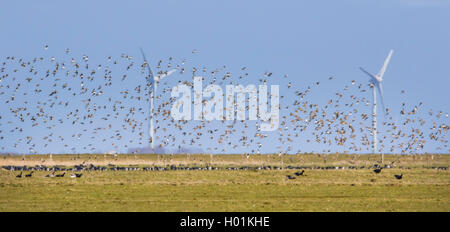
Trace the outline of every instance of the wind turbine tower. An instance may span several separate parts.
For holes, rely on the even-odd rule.
[[[370,73],[361,67],[360,66],[360,70],[367,74],[370,78],[369,82],[370,82],[372,90],[373,90],[373,111],[372,116],[373,122],[372,120],[373,132],[372,130],[373,138],[373,153],[375,154],[377,151],[377,112],[376,114],[377,108],[377,90],[379,92],[383,110],[384,114],[386,113],[383,97],[383,90],[382,86],[383,76],[386,70],[388,64],[393,53],[393,50],[390,50],[390,51],[384,63],[384,64],[377,75],[374,75]]]
[[[154,142],[155,144],[154,131],[155,133],[153,120],[154,114],[154,97],[156,93],[158,84],[161,79],[170,75],[176,71],[177,70],[176,68],[166,72],[159,75],[154,76],[149,64],[146,59],[145,55],[141,47],[140,50],[142,54],[144,62],[144,66],[147,66],[149,74],[146,76],[147,82],[151,85],[149,86],[153,86],[153,90],[150,90],[150,123],[149,134],[150,138],[151,148],[154,152]]]

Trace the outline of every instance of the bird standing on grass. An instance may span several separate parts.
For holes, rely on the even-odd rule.
[[[304,170],[300,171],[302,172],[297,172],[293,173],[297,176],[300,176],[304,174]]]
[[[396,179],[401,180],[403,176],[403,174],[397,175],[397,174],[393,176],[396,178]]]
[[[17,178],[22,178],[22,171],[20,174],[15,177]]]
[[[73,175],[72,173],[70,177],[73,178],[80,178],[82,175],[82,173],[77,174],[79,173],[73,173]]]
[[[24,176],[26,177],[32,177],[32,175],[34,171],[32,171],[28,174]]]
[[[373,170],[376,174],[379,174],[381,172],[382,168],[382,167],[378,168],[377,168]]]
[[[57,177],[64,177],[65,173],[65,172],[63,174],[59,174],[55,176]]]
[[[290,175],[286,175],[287,178],[290,179],[296,179],[296,178]]]

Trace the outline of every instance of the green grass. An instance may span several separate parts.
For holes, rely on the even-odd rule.
[[[306,170],[305,175],[293,180],[286,179],[285,175],[295,172],[286,170],[258,171],[179,171],[157,172],[132,171],[108,172],[85,172],[81,179],[61,178],[42,178],[48,172],[37,172],[33,178],[14,178],[18,172],[0,171],[0,211],[446,211],[450,211],[450,173],[446,171],[417,167],[410,169],[385,169],[378,175],[366,169],[360,170]],[[401,172],[405,175],[401,182],[392,176]]]

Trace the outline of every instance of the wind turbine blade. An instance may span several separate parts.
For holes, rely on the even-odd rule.
[[[380,97],[381,101],[384,114],[383,115],[387,114],[386,113],[386,111],[384,103],[384,99],[382,86],[381,82],[378,82],[378,84],[376,86],[380,95]]]
[[[377,76],[378,78],[376,79],[379,79],[381,81],[384,74],[386,70],[388,64],[390,60],[393,53],[393,49],[392,51],[391,49],[385,61],[383,66],[380,70],[380,71]]]
[[[156,77],[157,82],[158,81],[164,78],[165,77],[169,76],[170,75],[176,71],[178,69],[173,69],[169,71],[167,71],[167,72],[160,75],[161,76]]]
[[[376,80],[378,79],[373,75],[361,67],[359,67],[360,70],[365,73],[372,78],[374,78]]]
[[[146,57],[144,53],[142,48],[140,48],[141,53],[143,57],[144,61],[145,62],[148,69],[149,75],[147,78],[147,81],[151,83],[153,83],[154,79],[154,76],[152,71],[150,67],[150,64],[147,62]]]

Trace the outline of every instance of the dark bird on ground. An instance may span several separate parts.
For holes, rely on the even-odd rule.
[[[399,174],[401,175],[394,175],[395,178],[399,180],[402,179],[403,175],[404,174]]]
[[[32,171],[28,174],[24,176],[26,177],[32,177],[32,175],[34,171]]]
[[[372,170],[377,174],[381,172],[382,168],[381,167],[379,168]]]
[[[64,177],[65,173],[65,172],[63,174],[59,174],[55,176],[57,177]]]
[[[300,171],[302,172],[297,172],[293,173],[297,176],[300,176],[304,174],[304,170]]]
[[[82,173],[77,174],[79,173],[73,173],[73,175],[72,173],[70,177],[73,178],[80,178],[82,175]]]
[[[286,175],[287,178],[290,179],[296,179],[296,178],[290,175]]]
[[[22,178],[22,171],[20,174],[15,177],[19,178]]]

